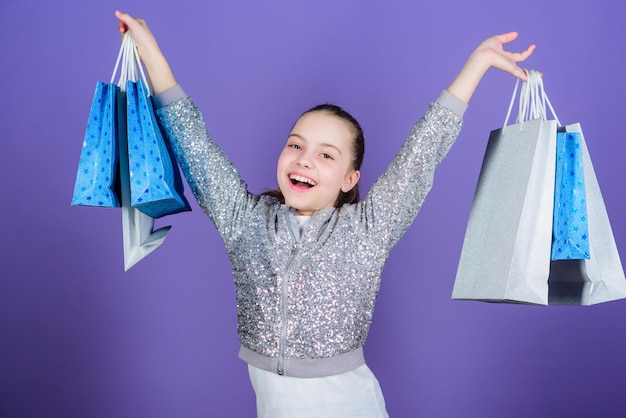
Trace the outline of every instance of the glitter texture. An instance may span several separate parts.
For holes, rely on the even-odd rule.
[[[411,224],[432,184],[434,170],[455,140],[461,127],[461,118],[437,102],[431,104],[423,118],[416,125],[385,173],[380,177],[362,202],[339,208],[326,208],[314,213],[298,243],[289,224],[289,208],[268,196],[257,196],[249,193],[237,170],[207,134],[201,114],[193,102],[186,97],[158,110],[158,115],[193,192],[200,205],[214,223],[222,236],[230,258],[235,282],[238,314],[238,335],[243,346],[259,354],[275,359],[299,359],[304,360],[329,358],[356,350],[365,343],[379,287],[381,270],[390,251]],[[278,366],[276,372],[289,374]]]
[[[581,143],[581,136],[579,132],[558,132],[556,142],[556,154],[555,185],[553,225],[553,236],[551,260],[580,259],[590,259],[589,236],[583,162]]]
[[[81,205],[105,207],[120,207],[120,202],[114,191],[116,176],[116,168],[118,161],[116,111],[115,105],[117,96],[120,88],[111,83],[97,82],[81,153],[72,201],[72,205]]]
[[[180,182],[178,169],[174,164],[158,127],[151,101],[147,90],[142,81],[135,82],[128,80],[126,86],[126,92],[128,143],[128,154],[131,202],[132,206],[153,218],[157,218],[185,211],[190,210],[188,203],[184,196],[183,188],[176,185]]]

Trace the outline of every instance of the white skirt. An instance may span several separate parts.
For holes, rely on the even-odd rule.
[[[262,418],[279,418],[283,417],[294,418],[346,418],[350,417],[367,418],[388,418],[384,400],[380,386],[376,378],[367,365],[363,365],[349,372],[325,377],[309,378],[285,377],[248,365],[250,379],[256,395],[257,417]]]

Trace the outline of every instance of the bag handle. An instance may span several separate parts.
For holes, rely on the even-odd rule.
[[[120,75],[117,84],[123,92],[125,89],[125,85],[128,78],[128,73],[127,56],[126,52],[128,43],[131,38],[128,31],[124,36],[122,41],[115,65],[111,78],[110,83],[114,83],[115,77],[117,73],[121,63]]]
[[[149,95],[152,94],[151,86],[145,74],[137,49],[130,33],[131,32],[126,32],[123,38],[111,79],[110,83],[114,83],[115,78],[121,63],[120,75],[117,84],[123,92],[126,88],[126,82],[129,80],[134,82],[138,80],[140,74]]]
[[[518,113],[516,123],[520,123],[520,130],[523,129],[523,122],[535,119],[547,120],[547,109],[549,108],[556,121],[558,126],[561,126],[560,122],[548,97],[545,91],[541,74],[537,71],[524,69],[527,76],[527,81],[523,82],[520,94]],[[517,79],[504,123],[503,129],[507,126],[512,110],[515,101],[520,80]]]

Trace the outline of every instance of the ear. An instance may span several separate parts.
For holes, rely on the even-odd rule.
[[[346,176],[345,181],[341,188],[342,192],[346,193],[352,189],[358,182],[360,178],[360,171],[358,170],[353,170],[351,173]]]

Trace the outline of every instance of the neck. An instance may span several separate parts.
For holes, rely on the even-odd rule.
[[[313,211],[302,211],[296,208],[293,214],[295,215],[293,216],[313,216],[311,215],[315,212]]]

